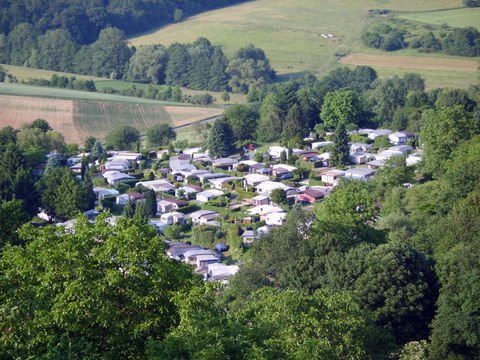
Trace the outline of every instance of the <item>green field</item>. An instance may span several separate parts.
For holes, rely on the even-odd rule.
[[[251,43],[265,50],[274,68],[283,79],[300,75],[306,72],[312,72],[318,75],[324,74],[338,65],[339,56],[348,53],[364,53],[365,49],[360,40],[362,33],[374,22],[384,20],[367,16],[369,9],[387,8],[397,13],[414,12],[430,12],[448,9],[457,9],[462,6],[462,0],[359,0],[344,2],[333,0],[325,0],[320,2],[316,0],[257,0],[234,6],[208,12],[190,18],[180,23],[166,26],[150,33],[131,38],[130,42],[135,46],[160,43],[166,45],[176,42],[190,42],[201,36],[206,37],[214,44],[222,46],[227,56],[232,56],[236,49]],[[454,67],[436,75],[434,71],[422,70],[418,72],[427,77],[427,86],[469,86],[458,77]],[[385,69],[378,67],[381,76],[388,73]],[[333,34],[333,38],[325,39],[321,34]],[[466,78],[475,79],[477,74],[472,74]],[[444,55],[437,55],[447,59],[451,58]],[[391,68],[391,72],[395,73],[395,68]]]
[[[438,25],[446,24],[452,27],[464,27],[471,26],[480,29],[480,8],[462,8],[460,9],[445,10],[428,12],[422,12],[407,14],[402,14],[398,17],[414,21]]]
[[[335,51],[354,50],[360,46],[360,37],[364,29],[373,20],[367,16],[368,9],[386,8],[398,11],[429,11],[461,6],[461,0],[383,0],[379,1],[361,0],[342,2],[335,0],[325,0],[320,2],[316,0],[257,0],[234,6],[208,12],[190,18],[183,22],[163,27],[153,32],[129,40],[135,46],[158,43],[169,45],[174,42],[190,42],[201,36],[207,37],[215,44],[222,45],[227,55],[232,55],[236,49],[251,43],[263,48],[271,60],[273,66],[280,74],[307,71],[319,73],[336,63]],[[333,39],[326,39],[321,36],[322,33],[335,35]]]
[[[187,104],[170,102],[162,102],[154,100],[141,98],[123,96],[119,95],[106,94],[95,92],[90,92],[64,89],[45,87],[32,86],[28,85],[8,83],[0,83],[0,94],[8,95],[37,97],[63,99],[84,100],[90,100],[106,102],[115,102],[141,104],[158,104],[182,106],[188,106]]]
[[[78,79],[85,80],[100,80],[102,79],[94,76],[81,75],[70,73],[31,68],[20,66],[16,66],[4,64],[0,64],[0,65],[19,80],[39,79],[50,80],[53,74],[55,74],[59,76],[74,77]]]

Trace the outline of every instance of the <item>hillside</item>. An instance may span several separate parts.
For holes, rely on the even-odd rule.
[[[174,127],[183,126],[222,114],[222,110],[217,108],[195,107],[172,103],[164,103],[157,101],[112,95],[11,84],[0,84],[0,128],[9,125],[17,128],[37,118],[42,118],[48,121],[54,129],[62,133],[67,143],[82,143],[88,135],[103,138],[107,132],[117,125],[124,124],[133,126],[141,131],[157,123],[168,123]]]
[[[372,53],[371,49],[366,49],[359,40],[363,31],[378,19],[368,16],[368,9],[386,8],[400,15],[408,13],[410,17],[417,13],[426,14],[433,11],[458,8],[462,6],[462,0],[415,1],[411,0],[371,1],[363,0],[344,2],[325,0],[320,3],[314,0],[299,0],[295,2],[288,0],[258,0],[235,6],[207,12],[190,18],[183,22],[163,27],[155,31],[130,39],[131,44],[135,46],[160,43],[165,45],[177,42],[190,42],[201,36],[206,37],[217,45],[221,45],[227,55],[231,56],[236,49],[247,44],[252,43],[264,49],[271,61],[273,67],[285,78],[308,72],[323,74],[337,65],[341,55],[352,53]],[[418,66],[407,69],[397,67],[395,62],[380,66],[373,61],[372,65],[379,70],[380,75],[388,75],[394,72],[416,71],[426,78],[428,87],[443,86],[466,86],[476,82],[475,70],[457,71],[454,57],[434,54],[443,60],[446,68],[440,73],[433,67]],[[383,56],[413,55],[407,50],[393,53],[372,52]],[[332,38],[321,35],[332,34]]]

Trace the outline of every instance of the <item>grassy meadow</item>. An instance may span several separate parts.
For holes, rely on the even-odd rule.
[[[407,13],[399,15],[399,17],[409,20],[424,23],[439,25],[447,24],[448,26],[455,27],[464,27],[471,26],[480,29],[480,8],[459,8],[461,9],[444,10],[427,12]]]
[[[100,80],[102,79],[94,76],[80,75],[72,73],[67,73],[63,72],[40,69],[36,69],[27,67],[10,65],[4,64],[0,64],[3,68],[7,70],[10,74],[14,75],[19,81],[23,80],[36,79],[50,80],[53,74],[55,74],[59,76],[74,77],[78,79],[85,80]]]
[[[459,9],[462,5],[462,0],[359,0],[344,2],[333,0],[325,0],[320,2],[316,0],[257,0],[238,5],[208,12],[189,18],[179,23],[166,26],[154,31],[131,38],[130,42],[135,46],[154,44],[168,45],[174,42],[190,42],[201,36],[208,38],[214,44],[222,46],[227,56],[232,56],[237,49],[251,43],[264,49],[282,80],[298,76],[306,72],[322,75],[337,66],[342,55],[353,53],[375,53],[361,44],[361,34],[374,23],[385,19],[368,16],[368,9],[391,9],[396,17],[438,13],[448,13],[451,18],[455,12],[467,12],[471,9]],[[439,71],[422,67],[409,69],[426,77],[428,87],[445,86],[454,86],[465,87],[477,80],[476,72],[465,73],[457,71],[454,61],[450,68]],[[386,67],[377,63],[372,65],[382,76],[407,71],[393,65]],[[416,52],[388,52],[375,52],[383,56],[411,55],[418,56]],[[438,54],[434,54],[446,61],[456,58]],[[333,34],[333,38],[325,39],[321,34]],[[468,18],[474,21],[475,15]]]

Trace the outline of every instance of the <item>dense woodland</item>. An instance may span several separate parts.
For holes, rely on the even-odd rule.
[[[347,141],[368,141],[363,136],[346,132],[364,126],[410,129],[420,134],[419,141],[425,149],[424,161],[416,167],[406,166],[404,157],[392,158],[370,182],[344,181],[312,212],[293,206],[286,224],[255,243],[243,258],[242,268],[227,287],[204,283],[185,266],[165,257],[163,241],[146,222],[149,205],[124,210],[126,217],[112,226],[107,214],[93,225],[81,218],[73,231],[63,232],[53,225],[38,229],[28,224],[39,205],[57,219],[70,219],[93,205],[92,180],[95,169],[88,168],[84,159],[80,178],[75,178],[58,156],[50,156],[43,176],[35,175],[47,152],[55,151],[67,155],[79,153],[78,146],[65,144],[60,134],[50,129],[48,123],[39,119],[18,131],[7,127],[0,130],[0,179],[2,252],[0,260],[0,310],[2,357],[7,359],[33,357],[54,358],[219,359],[302,359],[309,358],[390,359],[478,359],[480,354],[479,303],[480,285],[479,248],[480,141],[479,88],[425,90],[423,79],[415,74],[379,80],[372,68],[339,69],[320,79],[312,77],[249,91],[249,104],[230,107],[225,116],[210,127],[198,127],[198,139],[216,156],[228,156],[247,142],[277,141],[292,146],[301,146],[304,135],[333,139],[332,162],[342,168]],[[140,132],[124,125],[110,132],[103,143],[90,137],[84,147],[94,159],[105,159],[105,148],[140,150]],[[148,147],[166,146],[175,140],[175,133],[166,125],[147,131]],[[372,145],[381,148],[387,139],[380,137]],[[292,154],[287,161],[301,166]],[[198,229],[202,242],[206,233]],[[326,130],[335,130],[330,138]],[[309,169],[301,169],[307,178]]]
[[[32,24],[32,36],[39,36],[44,34],[49,30],[64,29],[69,33],[76,44],[83,45],[93,43],[97,38],[102,29],[109,27],[115,27],[129,34],[145,31],[157,26],[175,21],[181,21],[184,17],[200,12],[240,2],[240,0],[211,0],[207,2],[199,0],[149,0],[131,1],[109,0],[42,0],[38,1],[16,0],[1,0],[0,5],[0,32],[8,36],[20,24]]]

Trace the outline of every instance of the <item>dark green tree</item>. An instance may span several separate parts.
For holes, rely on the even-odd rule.
[[[356,281],[354,287],[359,300],[363,307],[373,313],[375,321],[381,327],[391,331],[399,345],[409,341],[424,339],[429,335],[429,325],[434,316],[435,306],[438,290],[437,280],[431,263],[421,254],[412,247],[403,243],[390,243],[379,246],[368,254],[366,260],[366,268],[364,272]]]
[[[95,140],[91,148],[90,152],[90,156],[94,159],[104,159],[107,157],[107,153],[104,148],[100,141],[96,139],[93,140]]]
[[[5,247],[0,260],[0,305],[5,311],[0,312],[0,322],[7,328],[15,331],[1,331],[0,336],[3,352],[13,357],[28,358],[68,358],[74,354],[80,358],[145,358],[148,339],[163,339],[178,322],[178,312],[173,295],[201,284],[201,280],[186,266],[171,260],[166,256],[164,246],[153,228],[127,219],[119,219],[114,226],[107,220],[110,215],[106,214],[91,225],[86,218],[80,218],[72,231],[53,226],[36,229],[30,226],[22,228],[19,236],[27,242],[25,247]]]
[[[354,91],[350,90],[340,90],[327,93],[324,99],[320,116],[324,123],[327,129],[332,129],[336,128],[338,123],[342,123],[346,125],[351,123],[358,124],[361,110],[361,105],[360,100]]]
[[[285,191],[282,189],[275,189],[271,192],[270,197],[272,202],[278,205],[283,205],[287,203],[287,199]]]
[[[424,123],[421,130],[420,137],[425,149],[424,164],[425,171],[432,174],[437,177],[444,173],[446,169],[446,160],[450,159],[453,152],[460,143],[471,138],[474,134],[479,132],[478,125],[475,119],[462,106],[458,105],[453,107],[442,108],[438,110],[429,110],[424,115]]]
[[[284,125],[282,131],[282,141],[292,146],[290,147],[301,145],[305,131],[302,122],[301,114],[297,105],[295,104],[289,109],[285,119]]]
[[[217,119],[210,130],[207,143],[207,147],[209,151],[210,156],[215,157],[225,157],[229,155],[233,152],[234,148],[234,141],[233,132],[231,126],[227,120],[223,119]]]
[[[147,190],[147,191],[143,193],[143,194],[145,198],[145,207],[149,217],[153,217],[156,216],[157,212],[157,204],[156,193],[152,190]]]
[[[240,142],[248,140],[253,140],[255,137],[258,120],[258,114],[252,109],[246,105],[236,104],[226,110],[225,115],[226,120],[230,123],[233,133],[235,141]]]
[[[348,142],[349,138],[344,123],[341,122],[337,124],[334,134],[332,136],[333,145],[330,157],[330,163],[334,166],[343,167],[349,164],[350,146],[349,148]]]
[[[149,216],[149,212],[146,206],[145,202],[137,202],[135,207],[135,211],[133,216],[133,220],[140,224],[146,224],[148,221]]]
[[[109,26],[101,31],[97,41],[91,45],[91,64],[94,75],[116,79],[121,78],[126,73],[129,60],[132,54],[132,52],[127,43],[123,31]]]
[[[165,47],[161,45],[153,45],[149,46],[140,46],[130,60],[126,76],[126,80],[130,81],[146,83],[161,84],[165,82],[165,70],[168,60],[168,53]]]
[[[167,124],[156,124],[147,130],[147,138],[150,145],[154,147],[163,146],[168,145],[168,143],[176,139],[176,134],[172,127]]]
[[[138,142],[140,138],[140,134],[138,130],[133,127],[126,125],[120,125],[110,131],[106,136],[105,140],[107,148],[111,148],[115,150],[130,150]]]
[[[7,244],[11,244],[16,245],[20,243],[20,240],[17,231],[21,226],[29,221],[30,217],[28,213],[24,211],[24,205],[22,200],[13,199],[8,201],[0,200],[0,250]]]
[[[24,23],[20,23],[9,33],[8,37],[10,60],[10,64],[14,65],[23,66],[28,65],[28,61],[30,58],[32,50],[35,45],[35,30],[31,24]]]
[[[170,85],[183,86],[188,85],[188,78],[190,70],[191,65],[191,61],[190,56],[187,50],[185,45],[179,44],[177,43],[170,46],[168,50],[169,58],[167,66],[165,72],[165,82]]]
[[[76,54],[76,50],[75,45],[68,31],[64,29],[48,30],[44,35],[39,37],[38,42],[38,52],[36,58],[36,63],[30,65],[41,68],[52,70],[69,72],[73,71],[73,61]]]

